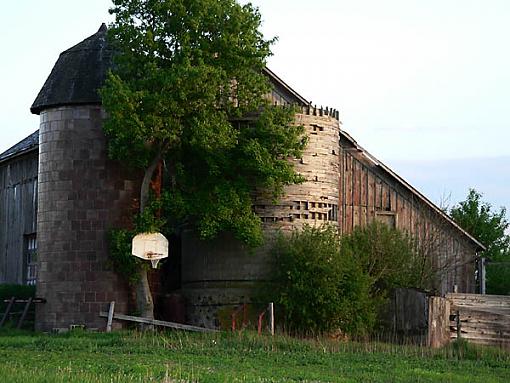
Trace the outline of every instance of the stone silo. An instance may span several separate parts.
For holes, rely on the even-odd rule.
[[[47,303],[36,306],[36,329],[41,330],[50,330],[54,328],[65,328],[71,325],[85,325],[90,328],[101,328],[105,326],[105,319],[99,317],[99,311],[107,309],[109,301],[116,301],[116,309],[121,312],[127,312],[128,289],[121,279],[111,270],[107,261],[107,229],[120,224],[129,208],[138,188],[133,180],[118,163],[107,159],[106,142],[102,129],[103,111],[97,89],[101,87],[111,63],[112,53],[106,43],[106,27],[103,23],[98,32],[61,54],[31,108],[32,113],[40,115],[37,236],[38,242],[38,267],[37,296],[46,298]]]
[[[188,319],[191,323],[208,327],[227,326],[230,319],[230,314],[234,308],[244,303],[254,302],[254,293],[259,285],[267,280],[269,271],[271,238],[279,231],[289,231],[303,227],[303,225],[338,224],[338,208],[340,169],[339,164],[339,116],[337,111],[302,105],[302,112],[296,115],[296,123],[305,127],[309,140],[307,147],[301,158],[293,159],[296,171],[306,177],[306,182],[286,187],[284,195],[276,205],[269,199],[259,196],[254,205],[254,210],[262,220],[267,243],[262,247],[254,250],[246,248],[231,236],[226,234],[213,241],[200,241],[190,232],[184,232],[182,240],[182,292],[186,298]],[[282,89],[281,80],[270,72],[276,95],[279,100],[291,97],[290,90]],[[300,103],[300,99],[293,97],[292,102]]]

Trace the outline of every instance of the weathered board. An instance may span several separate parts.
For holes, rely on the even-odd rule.
[[[427,343],[429,347],[435,348],[439,348],[447,344],[450,340],[450,301],[445,298],[432,296],[434,297],[429,297],[428,306],[428,338]]]
[[[460,333],[460,337],[474,343],[485,344],[510,348],[510,296],[487,295],[471,294],[448,294],[447,298],[450,302],[451,306],[450,311],[450,338],[456,339]],[[460,331],[458,331],[457,323],[460,323]]]

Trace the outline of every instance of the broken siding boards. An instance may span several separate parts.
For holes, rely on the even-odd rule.
[[[255,212],[266,225],[266,230],[289,230],[293,228],[298,228],[305,224],[318,225],[327,222],[334,224],[338,224],[339,173],[340,175],[339,161],[340,153],[338,140],[339,122],[333,117],[323,115],[317,116],[301,114],[296,114],[296,123],[304,126],[309,138],[309,142],[300,159],[294,159],[295,171],[301,175],[307,180],[299,185],[290,185],[285,188],[284,196],[280,199],[277,205],[266,195],[262,193],[258,193],[253,207]]]
[[[451,309],[450,313],[453,319],[450,323],[451,333],[452,338],[457,338],[457,328],[456,313],[459,312],[461,338],[468,340],[469,342],[510,348],[510,296],[467,294],[448,294],[447,298],[451,303]]]

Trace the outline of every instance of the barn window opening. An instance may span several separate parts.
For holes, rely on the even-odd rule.
[[[36,233],[25,235],[25,247],[24,251],[25,259],[25,284],[30,285],[35,285],[37,276],[37,242]]]
[[[396,228],[397,226],[397,216],[396,212],[384,211],[379,211],[377,212],[376,213],[376,220],[384,224],[385,224],[391,228]]]

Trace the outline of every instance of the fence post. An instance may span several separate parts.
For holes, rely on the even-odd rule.
[[[273,337],[274,335],[274,303],[272,302],[270,303],[269,304],[269,322],[270,332]]]
[[[110,303],[108,315],[107,322],[106,332],[111,332],[112,328],[112,324],[114,313],[115,300]]]
[[[458,309],[456,312],[456,318],[457,336],[457,337],[458,342],[461,338],[461,330],[460,313]]]

